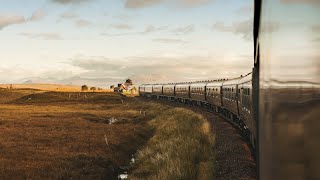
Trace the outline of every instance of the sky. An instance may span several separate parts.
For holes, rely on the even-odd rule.
[[[53,83],[80,84],[91,79],[90,83],[101,86],[107,86],[127,78],[132,78],[136,83],[155,82],[190,81],[241,76],[252,71],[253,61],[252,23],[253,19],[253,1],[247,0],[108,0],[0,0],[0,75],[0,83],[47,82]],[[307,0],[278,0],[282,3],[302,2]]]

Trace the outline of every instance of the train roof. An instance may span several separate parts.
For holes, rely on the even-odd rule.
[[[251,80],[252,72],[251,72],[246,75],[230,79],[225,79],[207,80],[200,81],[186,82],[168,83],[164,83],[148,84],[144,84],[140,86],[161,86],[159,85],[166,86],[182,86],[186,85],[195,86],[201,85],[212,86],[231,85],[240,83],[249,81]]]
[[[175,83],[169,83],[167,84],[162,85],[164,86],[175,86],[177,84]]]
[[[151,87],[149,86],[153,87],[153,84],[146,84],[145,87]]]
[[[239,82],[238,83],[240,84],[252,81],[252,73],[248,73],[248,74],[240,78]]]
[[[177,83],[176,86],[184,87],[185,86],[190,86],[191,83]]]
[[[222,85],[224,86],[227,85],[234,85],[239,84],[239,82],[243,79],[250,77],[250,74],[253,74],[251,72],[249,73],[248,74],[244,76],[240,75],[242,76],[236,78],[230,79],[225,80]]]
[[[214,86],[222,86],[222,85],[224,81],[212,81],[214,82],[210,82],[206,85],[209,87]]]
[[[191,85],[191,87],[196,86],[205,86],[209,83],[207,82],[200,82],[202,81],[198,82],[191,83],[190,87]]]

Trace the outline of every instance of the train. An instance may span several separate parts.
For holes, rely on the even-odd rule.
[[[139,92],[141,96],[143,96],[158,99],[163,99],[175,102],[179,102],[193,106],[198,106],[219,114],[239,128],[244,136],[248,137],[249,141],[254,149],[256,146],[257,132],[256,123],[253,117],[253,109],[252,86],[253,88],[252,74],[251,72],[246,75],[235,78],[190,82],[185,82],[161,84],[144,84],[139,87]]]
[[[160,84],[145,84],[140,86],[139,90],[142,96],[164,99],[202,107],[220,114],[240,128],[250,140],[256,156],[257,170],[257,178],[262,180],[277,179],[320,179],[320,139],[320,120],[320,96],[319,35],[320,1],[305,1],[301,0],[291,1],[278,0],[278,1],[254,0],[253,37],[253,66],[252,73],[232,79],[222,79],[210,81],[184,82]]]

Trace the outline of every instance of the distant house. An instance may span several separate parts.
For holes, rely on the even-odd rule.
[[[127,79],[125,83],[119,84],[118,83],[118,88],[114,88],[114,92],[122,92],[124,94],[136,94],[138,93],[137,89],[133,83],[131,79]]]

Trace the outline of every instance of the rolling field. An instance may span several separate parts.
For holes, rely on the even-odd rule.
[[[98,179],[106,177],[112,177],[117,174],[117,168],[122,165],[127,165],[137,148],[145,143],[152,133],[145,122],[150,117],[141,115],[139,110],[145,110],[144,106],[140,104],[133,98],[126,98],[116,94],[110,93],[74,93],[48,92],[30,89],[14,90],[0,89],[0,177],[7,179],[14,179],[73,178],[77,177]],[[109,120],[119,120],[113,124],[109,124]]]
[[[12,84],[12,87],[15,89],[35,89],[47,91],[65,92],[81,92],[81,88],[80,86],[72,85],[53,84],[52,84]],[[11,84],[0,84],[0,88],[10,88]],[[112,92],[112,90],[108,89],[105,89],[101,90],[95,90],[95,92]]]
[[[120,167],[129,166],[132,155],[137,157],[135,165],[129,171],[129,176],[133,179],[158,179],[164,175],[169,178],[211,179],[214,175],[214,137],[210,130],[210,126],[207,120],[200,115],[183,108],[175,108],[166,104],[144,100],[140,98],[128,97],[113,93],[97,92],[57,92],[33,89],[0,89],[0,177],[4,179],[115,179],[121,171]]]

